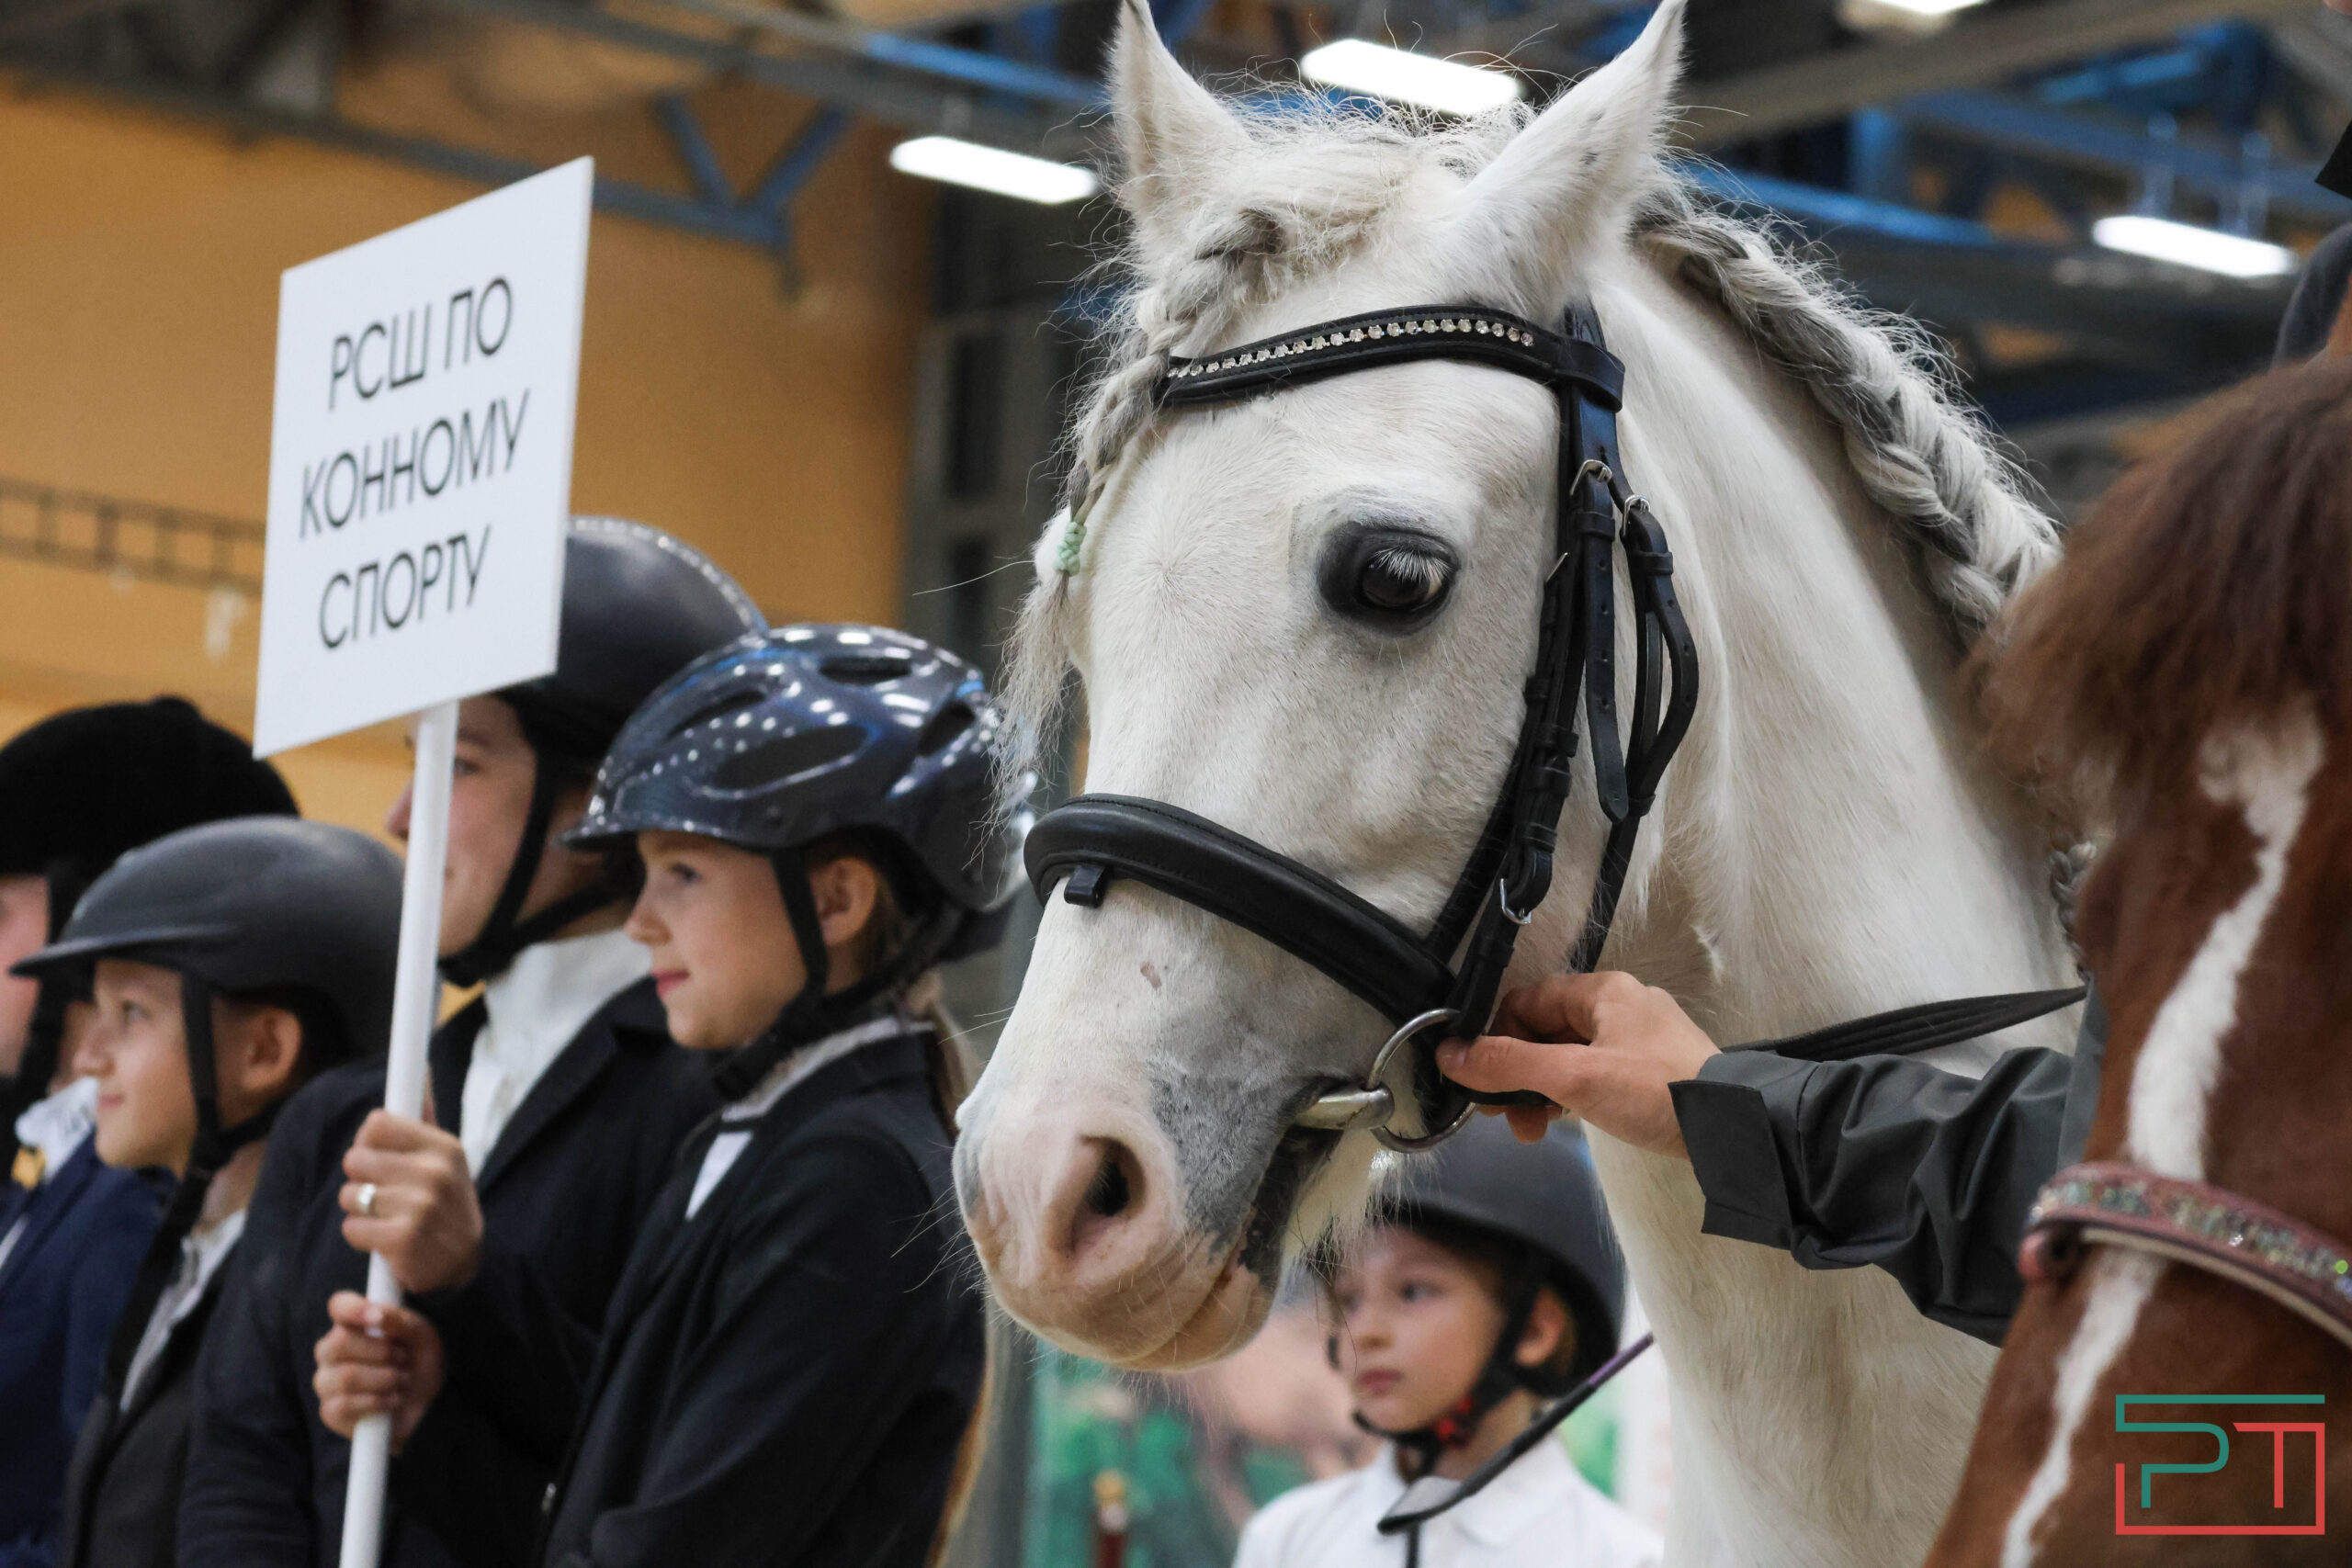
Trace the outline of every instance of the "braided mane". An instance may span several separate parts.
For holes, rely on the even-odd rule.
[[[1058,716],[1068,664],[1060,616],[1090,522],[1131,451],[1153,434],[1152,389],[1172,355],[1212,347],[1242,311],[1376,240],[1404,186],[1433,176],[1467,181],[1510,142],[1534,113],[1518,105],[1464,121],[1437,122],[1397,112],[1380,117],[1311,102],[1292,112],[1244,121],[1261,165],[1236,176],[1237,202],[1210,204],[1179,244],[1149,255],[1134,243],[1101,269],[1128,286],[1121,310],[1103,331],[1112,351],[1068,440],[1074,459],[1066,511],[1050,523],[1038,554],[1040,571],[1007,649],[1005,695],[1028,750],[1013,771],[1023,773]],[[2023,472],[1961,399],[1949,359],[1910,321],[1871,310],[1769,228],[1717,206],[1663,161],[1631,203],[1633,236],[1658,263],[1711,302],[1770,360],[1804,385],[1841,434],[1847,457],[1868,494],[1913,536],[1932,595],[1962,645],[1973,643],[2016,592],[2057,558],[2057,527],[2033,501]]]

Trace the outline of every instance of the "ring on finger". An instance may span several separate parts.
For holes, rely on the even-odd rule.
[[[356,1212],[363,1216],[374,1218],[379,1192],[379,1185],[370,1181],[360,1184],[356,1200]]]

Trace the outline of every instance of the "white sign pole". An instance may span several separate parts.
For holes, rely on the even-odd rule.
[[[384,1105],[392,1114],[413,1119],[423,1114],[429,1039],[437,1020],[440,978],[436,965],[458,707],[455,700],[436,704],[419,716],[414,740],[415,759]],[[390,1453],[390,1417],[378,1415],[362,1422],[355,1434],[349,1462],[340,1568],[377,1568]],[[367,1296],[372,1303],[397,1304],[401,1294],[388,1260],[380,1253],[370,1258]]]

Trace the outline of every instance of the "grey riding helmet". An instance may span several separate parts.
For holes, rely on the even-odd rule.
[[[706,657],[666,684],[632,717],[606,757],[582,823],[566,840],[575,846],[612,845],[646,829],[703,835],[770,856],[847,830],[885,840],[903,863],[882,869],[920,885],[896,888],[917,922],[945,921],[934,956],[951,959],[991,947],[1002,935],[1024,815],[997,811],[995,792],[1005,728],[978,671],[952,653],[903,632],[860,625],[805,625],[778,627]]]
[[[121,958],[173,970],[184,977],[184,1008],[198,1098],[200,1153],[221,1156],[261,1131],[220,1126],[210,1054],[210,996],[259,997],[290,1008],[305,1022],[305,1063],[312,1072],[385,1047],[390,1023],[402,887],[401,862],[380,842],[349,829],[291,818],[248,817],[189,828],[126,853],[85,892],[58,941],[18,962],[11,972],[31,977],[69,976],[83,983],[100,958]]]
[[[1603,1363],[1618,1348],[1625,1292],[1624,1266],[1583,1137],[1567,1124],[1555,1124],[1539,1144],[1521,1145],[1501,1117],[1474,1116],[1457,1135],[1430,1154],[1407,1162],[1402,1185],[1384,1201],[1382,1218],[1387,1223],[1430,1229],[1441,1242],[1450,1228],[1468,1229],[1498,1242],[1560,1294],[1577,1326],[1577,1347],[1573,1366],[1555,1377],[1521,1378],[1546,1395],[1565,1392]]]
[[[549,674],[492,694],[514,708],[535,754],[536,774],[526,825],[493,908],[467,947],[441,960],[442,973],[455,983],[470,986],[503,971],[522,950],[626,896],[625,888],[603,881],[524,919],[520,909],[537,870],[557,797],[565,787],[586,782],[632,712],[666,680],[708,651],[765,627],[764,617],[741,586],[700,551],[658,529],[617,517],[578,516],[567,539],[557,669]]]

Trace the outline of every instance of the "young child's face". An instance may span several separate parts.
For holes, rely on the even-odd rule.
[[[116,1168],[157,1166],[184,1170],[197,1134],[197,1111],[187,1059],[179,975],[165,968],[118,959],[99,959],[95,969],[96,1018],[76,1047],[75,1069],[98,1080],[95,1138],[97,1157]]]
[[[625,929],[650,950],[652,972],[674,1040],[693,1049],[724,1049],[746,1043],[766,1027],[802,987],[807,974],[769,859],[701,836],[662,831],[639,834],[639,848],[647,871],[644,886]]]
[[[1358,1415],[1374,1427],[1392,1431],[1414,1430],[1437,1419],[1469,1393],[1504,1326],[1504,1310],[1485,1279],[1458,1255],[1405,1228],[1385,1225],[1371,1230],[1352,1247],[1332,1286],[1338,1365],[1348,1381]]]

